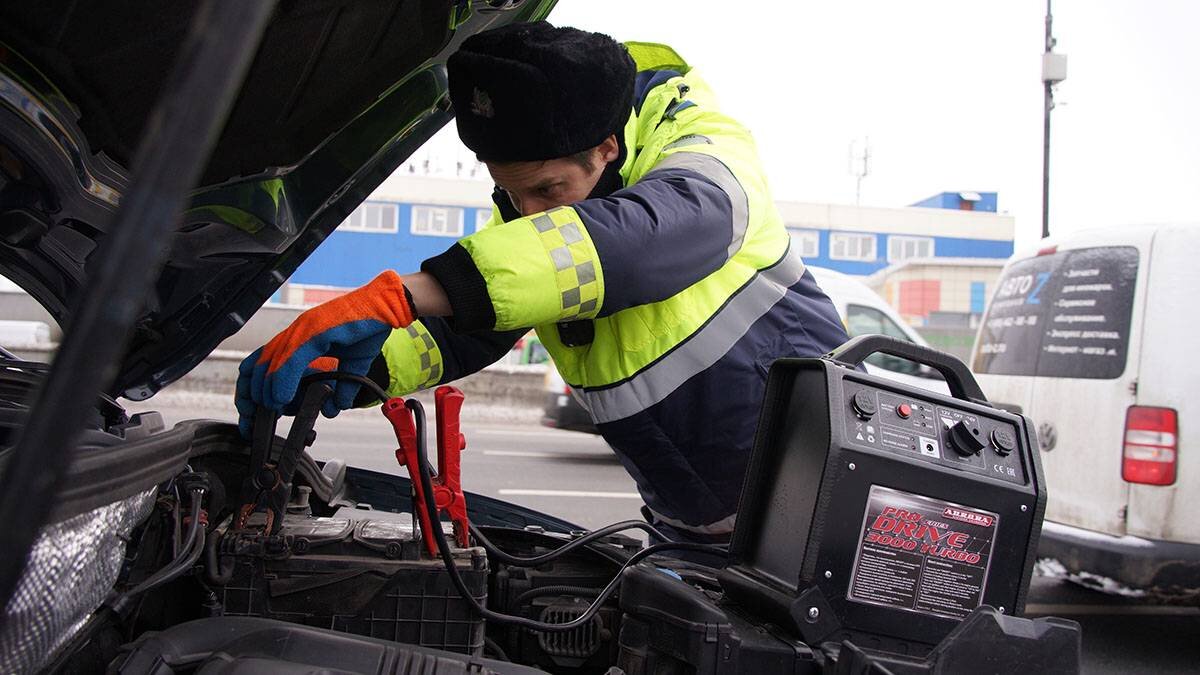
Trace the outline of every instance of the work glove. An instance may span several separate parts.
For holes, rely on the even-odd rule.
[[[301,378],[308,374],[335,368],[365,376],[392,329],[406,327],[416,318],[413,306],[399,275],[390,270],[382,273],[365,286],[305,311],[287,328],[249,356],[240,364],[234,404],[239,412],[239,427],[243,436],[249,439],[256,406],[260,405],[281,412],[295,399]],[[335,416],[340,410],[352,407],[360,385],[350,381],[336,381],[332,398],[326,401],[322,412],[329,417]]]

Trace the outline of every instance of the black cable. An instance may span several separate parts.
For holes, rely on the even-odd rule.
[[[601,589],[592,587],[572,586],[566,585],[548,585],[529,589],[517,596],[513,603],[515,606],[520,607],[526,602],[533,599],[549,595],[565,595],[589,597],[593,597],[597,595]]]
[[[670,539],[650,524],[643,521],[631,520],[617,523],[589,533],[551,552],[538,556],[527,558],[517,557],[503,551],[490,542],[475,525],[470,525],[470,531],[488,552],[504,563],[514,566],[536,566],[552,561],[573,550],[609,535],[632,529],[640,529],[657,538],[664,540]],[[344,371],[329,371],[309,374],[300,380],[300,390],[313,382],[325,380],[342,380],[356,382],[366,387],[382,401],[392,397],[378,383],[368,377]]]
[[[451,580],[461,596],[486,620],[515,625],[532,630],[546,632],[567,632],[587,624],[619,586],[625,569],[650,556],[668,550],[690,550],[708,553],[723,558],[727,556],[727,551],[716,547],[688,542],[667,542],[647,547],[631,556],[583,614],[571,621],[560,624],[546,623],[522,617],[495,612],[481,605],[466,586],[460,575],[445,537],[438,532],[433,536]],[[422,489],[426,509],[432,521],[439,522],[432,481],[428,465],[425,444],[425,417],[423,405],[415,399],[406,399],[405,404],[414,414],[415,421],[419,479]]]
[[[490,554],[506,564],[519,567],[535,567],[552,561],[578,548],[588,545],[597,540],[615,533],[632,529],[640,529],[660,538],[666,540],[665,536],[650,524],[643,521],[632,520],[619,522],[591,532],[547,553],[527,558],[515,556],[500,549],[494,544],[474,525],[469,525],[470,532]]]
[[[669,550],[693,550],[724,558],[729,554],[724,548],[688,542],[667,542],[647,547],[629,558],[584,614],[565,624],[551,624],[494,612],[481,605],[466,586],[460,575],[444,537],[434,536],[441,556],[453,583],[458,591],[485,619],[550,632],[564,632],[585,625],[619,586],[622,573],[633,564],[658,552]],[[551,552],[529,558],[516,557],[501,550],[493,544],[475,527],[470,528],[471,534],[476,537],[488,552],[503,562],[515,566],[535,566],[544,564],[606,536],[629,529],[641,529],[656,537],[667,539],[662,533],[648,523],[640,521],[624,521],[589,533]],[[423,490],[426,508],[432,520],[440,522],[433,494],[432,480],[425,444],[425,415],[423,405],[415,399],[407,399],[404,404],[414,413],[417,442],[419,479]],[[377,382],[361,375],[340,371],[330,371],[307,375],[300,380],[301,389],[312,382],[331,379],[358,382],[384,401],[391,397]]]
[[[593,531],[558,548],[545,554],[528,558],[519,557],[508,553],[496,546],[474,525],[470,525],[470,532],[491,555],[508,565],[522,567],[535,567],[552,561],[572,551],[609,535],[632,529],[639,529],[664,541],[670,539],[652,525],[643,521],[631,520],[618,523]],[[314,382],[326,380],[342,380],[356,382],[366,387],[382,401],[392,397],[377,383],[368,377],[344,371],[329,371],[310,374],[302,378],[299,386],[300,390]]]
[[[367,388],[378,397],[380,401],[385,401],[392,397],[377,382],[365,376],[345,371],[329,371],[309,374],[301,378],[298,391],[302,390],[311,383],[324,380],[340,380],[356,382]]]

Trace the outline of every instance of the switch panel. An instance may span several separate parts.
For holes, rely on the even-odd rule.
[[[909,395],[902,395],[845,379],[847,413],[844,417],[847,440],[852,444],[909,456],[1019,484],[1026,484],[1027,474],[1019,454],[1013,452],[1017,447],[1017,431],[1010,422],[980,416]]]

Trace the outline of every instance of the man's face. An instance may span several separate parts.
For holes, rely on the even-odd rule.
[[[614,134],[596,147],[588,151],[587,162],[572,157],[538,161],[486,164],[490,174],[496,184],[507,193],[513,205],[523,217],[586,199],[595,187],[608,163],[615,160],[619,154],[619,147]]]

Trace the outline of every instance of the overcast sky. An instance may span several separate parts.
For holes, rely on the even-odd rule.
[[[870,174],[863,180],[861,204],[900,207],[942,191],[998,191],[1001,209],[1016,217],[1018,247],[1035,244],[1041,229],[1042,120],[1041,55],[1044,43],[1045,2],[1034,0],[840,0],[785,2],[561,0],[550,21],[608,33],[617,39],[662,42],[674,46],[714,87],[725,111],[743,122],[755,135],[776,199],[854,203],[855,181],[848,168],[851,142],[870,137]],[[1053,9],[1057,51],[1068,55],[1069,77],[1057,89],[1051,152],[1051,229],[1055,231],[1139,222],[1200,221],[1200,0],[1056,0]],[[455,146],[451,127],[439,141],[446,150]]]

